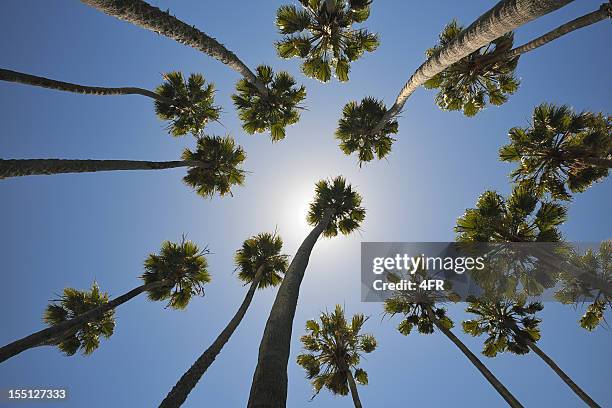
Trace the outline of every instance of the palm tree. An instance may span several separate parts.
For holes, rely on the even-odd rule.
[[[194,295],[203,295],[203,285],[211,281],[206,258],[207,251],[199,249],[196,244],[184,239],[179,243],[164,241],[159,254],[150,254],[144,263],[145,272],[141,277],[144,284],[110,301],[107,293],[101,293],[95,281],[90,292],[68,288],[64,289],[64,293],[58,301],[49,305],[44,316],[44,321],[51,326],[8,344],[0,349],[0,363],[30,348],[46,345],[55,345],[68,355],[74,355],[78,349],[82,349],[85,355],[92,353],[99,345],[99,336],[109,337],[113,334],[114,324],[114,309],[118,306],[146,291],[150,300],[168,300],[167,306],[176,309],[184,309]]]
[[[426,271],[420,270],[407,278],[416,283],[416,290],[406,290],[398,291],[390,297],[386,299],[384,304],[385,312],[392,316],[399,314],[405,316],[398,327],[398,331],[405,336],[409,335],[414,327],[422,334],[432,334],[435,327],[446,336],[468,359],[511,407],[523,407],[520,403],[482,362],[451,330],[454,324],[447,315],[444,307],[438,305],[447,301],[456,299],[456,295],[448,290],[425,290],[420,285],[421,281],[428,279]],[[391,274],[387,274],[389,281],[396,281],[400,278]]]
[[[364,125],[369,125],[360,129],[352,136],[358,140],[362,139],[365,146],[375,144],[369,138],[380,138],[380,132],[390,124],[401,112],[406,101],[417,88],[436,75],[462,59],[516,28],[566,5],[573,0],[503,0],[477,19],[456,38],[425,61],[411,76],[398,95],[392,107],[386,110],[376,125],[372,126],[370,121],[363,120]],[[390,129],[396,129],[393,125]]]
[[[598,286],[585,281],[584,277],[578,277],[563,270],[560,279],[563,285],[555,294],[555,298],[565,304],[575,304],[589,301],[586,311],[579,321],[580,326],[588,331],[592,331],[605,321],[604,314],[607,308],[612,309],[612,292],[605,290]],[[570,252],[569,261],[590,276],[595,275],[612,286],[612,240],[607,240],[600,243],[598,251],[588,248],[584,254],[580,254],[574,251]]]
[[[368,385],[368,375],[366,371],[358,367],[363,353],[370,353],[375,350],[377,343],[373,335],[369,334],[360,334],[363,324],[369,319],[362,314],[355,314],[349,323],[345,318],[342,306],[337,305],[333,313],[325,312],[321,314],[320,319],[321,324],[314,320],[307,320],[306,325],[307,334],[302,336],[301,340],[307,353],[297,355],[297,363],[307,371],[307,377],[313,385],[316,396],[324,386],[334,394],[346,395],[350,392],[356,408],[362,407],[357,388],[357,383]]]
[[[509,95],[514,93],[518,89],[519,81],[514,75],[519,56],[533,50],[570,32],[610,17],[611,5],[605,2],[599,9],[569,22],[521,46],[513,48],[513,33],[509,32],[470,54],[434,76],[424,83],[424,87],[430,89],[440,89],[435,99],[438,106],[444,110],[462,110],[466,116],[473,116],[486,106],[486,99],[493,105],[500,105],[506,102]],[[440,35],[438,44],[426,52],[427,57],[431,57],[437,52],[459,36],[463,29],[454,19],[444,29]]]
[[[300,117],[298,104],[305,98],[306,94],[304,86],[296,87],[296,81],[285,71],[274,74],[271,67],[264,65],[257,67],[257,79],[267,88],[267,95],[263,97],[256,87],[250,82],[245,79],[238,81],[236,88],[237,93],[231,96],[239,113],[239,116],[243,123],[243,128],[248,134],[260,133],[269,130],[271,135],[271,140],[275,142],[284,139],[286,126],[297,123]]]
[[[232,335],[244,317],[257,289],[278,286],[282,280],[282,276],[287,268],[287,256],[281,253],[283,243],[281,237],[268,233],[261,233],[244,241],[242,247],[236,253],[235,258],[239,279],[246,284],[250,284],[249,289],[242,303],[234,316],[212,344],[202,353],[191,367],[187,370],[160,404],[160,408],[178,407],[183,404],[191,391],[213,362]]]
[[[276,25],[280,33],[284,35],[283,39],[275,43],[278,54],[281,58],[299,57],[303,59],[302,70],[305,75],[327,83],[331,78],[333,68],[338,81],[348,81],[349,77],[350,63],[361,57],[365,51],[372,52],[379,46],[378,34],[369,33],[366,29],[353,29],[351,25],[364,22],[370,15],[371,0],[300,0],[303,9],[299,10],[295,5],[283,5],[277,10]]]
[[[486,333],[488,336],[482,353],[488,357],[494,357],[499,353],[507,351],[519,355],[526,354],[531,350],[539,356],[570,388],[576,395],[590,407],[599,407],[559,366],[535,344],[542,337],[538,326],[541,320],[535,317],[535,313],[543,309],[543,305],[539,302],[526,303],[503,300],[494,301],[479,299],[472,297],[469,301],[466,311],[477,315],[476,319],[464,321],[463,326],[464,331],[473,336],[479,336]]]
[[[214,105],[214,85],[206,82],[201,74],[191,74],[186,82],[181,72],[172,72],[162,75],[165,81],[153,91],[132,87],[113,88],[88,86],[64,82],[0,68],[0,80],[47,88],[57,90],[90,95],[128,95],[137,94],[154,99],[156,113],[163,120],[170,121],[168,128],[172,136],[181,136],[190,132],[196,135],[200,134],[208,122],[218,120],[220,108]]]
[[[320,236],[333,237],[341,233],[346,235],[359,228],[365,217],[365,210],[361,205],[362,198],[341,176],[331,180],[321,180],[316,185],[314,201],[310,205],[307,220],[314,228],[302,243],[288,268],[283,281],[279,289],[266,324],[259,350],[258,362],[251,387],[248,407],[284,407],[286,403],[287,389],[287,370],[293,321],[295,314],[300,287],[313,247]]]
[[[501,161],[518,162],[519,166],[510,174],[513,179],[520,182],[527,181],[532,183],[539,194],[549,193],[553,198],[568,200],[572,198],[567,189],[573,192],[583,192],[593,184],[605,178],[612,167],[612,121],[601,113],[596,114],[589,112],[575,113],[567,105],[557,106],[550,104],[541,104],[534,109],[531,125],[526,128],[514,127],[509,132],[510,144],[502,147],[499,152]]]
[[[152,170],[182,167],[188,167],[187,175],[183,179],[186,184],[195,189],[198,194],[204,197],[211,197],[216,193],[222,196],[231,193],[231,186],[236,185],[242,185],[244,180],[244,172],[240,167],[246,156],[241,146],[236,146],[234,141],[231,137],[205,136],[197,138],[197,147],[195,152],[188,149],[183,150],[182,160],[178,161],[157,162],[120,160],[78,160],[56,159],[12,159],[6,160],[0,159],[0,178],[15,177],[33,175],[51,175],[56,174],[124,170]]]

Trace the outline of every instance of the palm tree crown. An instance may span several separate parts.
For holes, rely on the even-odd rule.
[[[346,235],[359,228],[360,224],[365,218],[366,211],[361,205],[362,199],[359,193],[353,190],[352,186],[347,184],[343,177],[339,176],[333,179],[320,181],[316,184],[315,193],[315,200],[310,204],[307,219],[308,223],[314,226],[325,220],[326,215],[330,215],[330,220],[322,234],[326,237],[335,237],[339,232]]]
[[[171,72],[163,75],[165,81],[155,89],[156,93],[164,98],[164,100],[155,100],[155,107],[156,113],[161,119],[170,121],[169,130],[173,136],[181,136],[190,132],[196,135],[200,134],[209,121],[216,121],[219,117],[220,108],[214,105],[214,86],[211,82],[207,84],[202,74],[191,74],[186,82],[181,72]]]
[[[349,323],[346,319],[343,308],[338,304],[333,312],[323,312],[320,317],[320,324],[315,320],[307,320],[306,325],[307,333],[300,338],[307,353],[297,355],[297,363],[307,371],[307,377],[312,383],[316,396],[324,386],[334,394],[345,395],[349,393],[350,370],[354,370],[354,379],[363,386],[368,384],[368,376],[366,371],[358,367],[363,353],[370,353],[376,349],[377,343],[373,335],[360,333],[363,324],[369,319],[362,314],[355,314]]]
[[[518,62],[518,57],[504,59],[504,55],[513,47],[513,33],[509,32],[453,64],[424,83],[424,87],[430,89],[439,89],[436,99],[437,105],[444,110],[462,110],[466,116],[473,116],[485,107],[487,98],[492,105],[500,105],[506,102],[509,95],[518,90],[519,82],[513,74]],[[426,51],[426,56],[430,58],[458,37],[463,29],[455,19],[446,26],[439,36],[439,43]]]
[[[387,110],[383,102],[371,97],[366,97],[359,103],[352,101],[345,105],[343,109],[343,115],[339,122],[335,135],[340,142],[340,148],[347,156],[357,151],[360,164],[371,161],[375,157],[380,160],[388,155],[391,152],[392,144],[396,140],[389,135],[398,133],[398,123],[395,119],[385,122],[384,126],[378,131],[373,131],[383,118]]]
[[[475,208],[467,209],[463,216],[459,217],[455,228],[458,242],[558,242],[562,237],[557,227],[565,221],[567,212],[566,208],[556,203],[550,202],[541,202],[528,184],[522,184],[514,187],[510,196],[506,199],[493,191],[486,191],[479,197]],[[535,210],[539,202],[539,209]]]
[[[259,281],[258,288],[263,288],[277,286],[282,280],[282,276],[285,272],[288,266],[288,256],[281,253],[283,242],[279,236],[269,233],[261,233],[244,241],[242,247],[236,251],[235,260],[237,267],[239,279],[247,283],[251,283],[255,278],[260,267],[264,267]]]
[[[489,357],[494,357],[499,353],[509,351],[515,354],[527,354],[530,350],[529,343],[540,340],[539,319],[535,317],[535,313],[543,309],[543,305],[539,302],[533,302],[528,304],[506,300],[496,301],[472,298],[468,299],[468,307],[465,311],[478,315],[476,319],[468,320],[463,322],[463,330],[474,337],[486,333],[488,337],[484,343],[483,354]]]
[[[205,254],[209,253],[206,249],[200,250],[196,244],[184,238],[179,244],[168,241],[163,242],[159,254],[150,254],[144,263],[145,271],[141,277],[146,284],[163,281],[165,284],[148,291],[148,298],[155,301],[162,300],[168,300],[168,307],[176,309],[184,309],[194,295],[205,295],[203,286],[211,281],[211,277],[208,271],[208,264]]]
[[[518,162],[519,166],[510,175],[517,181],[532,181],[539,194],[550,193],[553,198],[566,200],[571,198],[566,188],[573,192],[583,192],[595,182],[600,181],[608,175],[608,168],[612,166],[612,124],[609,118],[600,113],[596,114],[589,112],[575,113],[567,106],[557,106],[550,104],[541,104],[534,109],[532,122],[528,128],[515,127],[508,132],[511,143],[500,148],[500,159],[509,162]]]
[[[372,52],[379,46],[378,36],[363,29],[354,30],[352,24],[364,22],[369,16],[371,0],[299,0],[304,9],[299,10],[295,5],[285,5],[280,7],[277,12],[276,23],[280,33],[284,35],[283,39],[275,44],[279,56],[283,58],[299,57],[303,59],[302,70],[305,75],[327,83],[331,78],[333,68],[338,81],[348,81],[349,77],[350,63],[361,57],[365,51]]]
[[[300,116],[297,105],[306,97],[305,86],[296,87],[295,79],[286,72],[274,73],[271,67],[264,65],[257,67],[257,80],[264,85],[267,91],[266,95],[262,95],[256,85],[245,79],[241,79],[236,86],[237,93],[231,96],[239,112],[239,116],[243,123],[243,128],[248,134],[261,133],[269,130],[273,142],[281,140],[286,136],[286,126],[298,123]]]
[[[51,326],[60,324],[107,303],[109,299],[108,294],[100,291],[98,284],[94,282],[90,290],[81,291],[73,288],[65,288],[60,298],[47,306],[43,318],[44,322]],[[109,310],[99,318],[88,322],[82,325],[77,329],[63,335],[53,342],[62,352],[69,356],[74,355],[80,348],[85,356],[92,353],[100,346],[100,337],[109,338],[113,333],[115,324],[114,315],[114,310]]]
[[[239,166],[246,158],[246,154],[241,146],[236,146],[234,139],[230,137],[208,136],[197,137],[197,146],[195,152],[185,148],[182,156],[182,160],[200,162],[202,166],[193,166],[188,169],[188,173],[183,179],[186,184],[195,189],[200,196],[211,199],[216,192],[222,196],[231,194],[231,187],[235,185],[242,185],[244,181],[244,170]]]
[[[610,292],[594,287],[576,276],[566,272],[562,272],[560,276],[562,286],[555,294],[555,298],[561,302],[567,304],[576,304],[582,302],[590,301],[591,303],[587,308],[585,313],[579,321],[580,326],[587,330],[592,331],[604,321],[604,313],[607,308],[612,308],[612,295]],[[598,251],[589,248],[583,255],[573,251],[569,254],[569,261],[587,274],[599,277],[602,281],[607,282],[612,284],[612,240],[605,240],[600,245]]]

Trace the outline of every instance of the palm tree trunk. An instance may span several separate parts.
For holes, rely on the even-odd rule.
[[[148,284],[142,285],[110,301],[105,304],[64,322],[39,331],[8,344],[0,348],[0,363],[28,349],[42,345],[47,345],[52,344],[51,340],[64,337],[64,334],[81,326],[85,323],[99,318],[105,313],[128,301],[141,293],[163,285],[165,281],[161,281]]]
[[[148,97],[166,103],[173,103],[170,99],[163,97],[152,91],[135,87],[121,87],[117,88],[99,87],[88,86],[54,80],[46,78],[0,68],[0,80],[4,81],[17,83],[57,90],[90,95],[129,95],[136,94]]]
[[[611,9],[612,9],[610,3],[603,3],[598,10],[587,14],[562,25],[551,31],[521,46],[515,48],[501,57],[511,59],[540,47],[568,33],[595,23],[610,17]]]
[[[357,386],[352,373],[350,369],[348,369],[347,372],[347,377],[351,394],[354,404],[355,408],[362,408],[362,405],[359,396]]]
[[[182,167],[201,167],[206,168],[210,164],[197,161],[167,161],[163,162],[145,161],[117,160],[82,160],[60,159],[10,159],[6,160],[0,159],[0,179],[4,178],[34,175],[49,175],[65,173],[97,172],[104,171],[131,170],[155,170]]]
[[[545,353],[532,341],[527,340],[527,344],[531,350],[539,356],[574,392],[585,404],[592,408],[601,408],[592,398],[569,377],[557,364],[556,362]],[[511,329],[518,333],[518,328],[515,323]]]
[[[582,157],[577,160],[582,161],[582,162],[596,167],[608,169],[612,168],[612,159],[601,158],[591,157]]]
[[[415,90],[425,82],[458,61],[508,32],[513,30],[543,15],[547,14],[568,4],[574,0],[503,0],[481,16],[468,27],[454,40],[422,64],[411,76],[398,95],[394,104],[386,113],[372,132],[372,135],[380,131],[388,121],[400,113],[406,101]]]
[[[267,94],[266,88],[259,82],[251,70],[233,53],[215,39],[207,35],[195,27],[186,23],[171,15],[168,11],[164,12],[142,0],[80,0],[84,3],[104,13],[109,15],[163,35],[183,44],[199,50],[227,65],[255,85],[263,94]]]
[[[329,209],[324,215],[320,223],[316,225],[301,245],[287,270],[272,307],[259,348],[258,363],[253,377],[248,404],[248,408],[282,408],[286,407],[287,387],[287,368],[289,356],[293,321],[297,305],[300,286],[313,248],[318,238],[327,227],[331,219],[332,213]]]
[[[210,366],[211,366],[215,359],[241,322],[252,301],[255,292],[263,275],[264,266],[260,266],[241,305],[236,313],[229,323],[210,346],[200,356],[190,368],[186,371],[160,404],[158,408],[178,408],[183,404],[191,391]]]
[[[427,309],[427,313],[429,317],[438,329],[450,339],[461,351],[480,372],[510,406],[514,408],[522,408],[523,406],[481,361],[477,356],[472,353],[466,345],[462,343],[460,339],[455,336],[453,332],[443,326],[435,316],[432,309],[428,305]]]

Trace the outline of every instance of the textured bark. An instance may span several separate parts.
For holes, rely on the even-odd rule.
[[[279,289],[268,318],[260,345],[257,366],[253,377],[248,404],[248,408],[282,408],[286,407],[287,387],[287,371],[293,322],[298,301],[300,286],[313,248],[317,240],[329,223],[331,218],[331,212],[327,211],[320,223],[316,225],[300,246],[287,271]]]
[[[11,343],[0,348],[0,363],[28,349],[43,345],[51,345],[65,337],[67,332],[73,331],[85,323],[95,320],[103,316],[107,312],[126,302],[145,291],[153,289],[164,284],[164,281],[147,284],[140,286],[98,307],[65,322],[50,327],[39,331]]]
[[[503,0],[482,15],[468,27],[454,40],[422,64],[411,76],[398,95],[394,104],[386,113],[372,132],[374,134],[380,131],[387,122],[400,113],[406,101],[417,88],[435,75],[477,50],[503,35],[541,16],[549,13],[564,6],[574,0]]]
[[[88,86],[65,82],[50,79],[0,68],[0,80],[57,90],[90,95],[133,95],[135,94],[145,96],[166,103],[172,103],[172,100],[163,97],[152,91],[135,87],[123,87],[113,88]]]
[[[10,159],[6,160],[0,159],[0,179],[4,178],[35,175],[49,175],[65,173],[99,172],[104,171],[131,170],[153,170],[174,168],[181,167],[208,167],[209,164],[196,161],[168,161],[164,162],[142,161],[120,160],[82,160],[60,159]]]
[[[199,50],[227,65],[236,71],[250,82],[256,85],[263,94],[267,93],[264,86],[259,82],[253,73],[238,57],[215,39],[207,35],[195,27],[184,22],[166,12],[141,0],[80,0],[84,3],[104,13],[168,37],[182,44]]]
[[[540,47],[568,33],[595,23],[610,17],[612,7],[611,7],[610,3],[605,3],[597,10],[587,14],[562,25],[551,31],[521,46],[514,48],[507,54],[502,57],[511,59]]]
[[[347,377],[351,394],[351,395],[355,408],[362,408],[362,405],[359,396],[356,383],[354,379],[353,375],[350,369],[348,369],[347,372]]]
[[[590,165],[592,165],[596,167],[605,168],[607,169],[612,168],[612,159],[601,158],[591,157],[583,157],[579,159],[579,160]]]
[[[445,328],[435,316],[431,307],[427,307],[427,312],[429,317],[438,329],[450,339],[461,351],[480,372],[510,406],[514,408],[523,408],[521,404],[509,391],[482,362],[477,356],[473,354],[465,344],[458,338],[455,335],[451,330]]]
[[[176,408],[181,406],[197,383],[214,361],[241,322],[252,301],[255,292],[263,275],[263,267],[260,267],[257,272],[243,301],[237,312],[226,327],[209,347],[182,376],[158,407],[161,408]]]

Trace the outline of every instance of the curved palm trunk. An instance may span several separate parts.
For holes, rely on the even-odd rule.
[[[181,406],[185,401],[191,391],[206,371],[212,364],[217,356],[228,341],[244,317],[249,307],[263,274],[263,267],[260,266],[241,305],[236,313],[229,323],[212,344],[181,377],[164,399],[159,406],[159,408],[176,408]]]
[[[183,44],[201,51],[220,61],[236,71],[250,82],[256,85],[263,94],[267,93],[264,86],[258,81],[252,71],[233,53],[215,39],[207,35],[193,26],[189,25],[166,12],[141,0],[80,0],[84,3],[104,13],[109,15],[163,35]]]
[[[356,383],[354,379],[353,375],[350,369],[348,369],[347,372],[347,377],[351,394],[354,404],[355,408],[362,408],[362,405],[359,396]]]
[[[56,339],[64,338],[66,333],[76,329],[86,323],[98,319],[105,313],[130,300],[145,291],[153,289],[164,284],[164,281],[142,285],[112,300],[105,304],[64,322],[39,331],[8,344],[0,348],[0,363],[28,349],[43,345],[52,345]]]
[[[208,164],[196,161],[168,161],[164,162],[144,161],[118,160],[82,160],[60,159],[10,159],[6,160],[0,159],[0,179],[4,178],[35,175],[49,175],[67,173],[97,172],[106,171],[129,170],[155,170],[182,167],[208,167]]]
[[[145,96],[166,103],[172,103],[172,101],[159,95],[155,92],[140,88],[134,87],[125,87],[113,88],[88,86],[54,80],[46,78],[0,68],[0,80],[9,82],[13,82],[22,84],[75,93],[93,95],[131,95],[135,94]]]
[[[608,169],[612,168],[612,159],[601,158],[593,157],[583,157],[579,159],[579,160],[585,163],[596,167]]]
[[[450,339],[461,351],[480,372],[510,406],[514,408],[523,408],[521,404],[509,391],[482,362],[477,356],[472,353],[466,345],[462,343],[460,339],[451,331],[442,325],[435,316],[431,307],[427,307],[427,312],[429,317],[438,329]]]
[[[568,4],[574,0],[503,0],[482,15],[468,27],[454,40],[422,64],[412,75],[399,93],[393,106],[388,110],[372,133],[378,133],[388,121],[400,113],[406,101],[415,90],[425,82],[458,61],[503,35],[543,15],[547,14]]]
[[[511,59],[540,47],[568,33],[595,23],[610,17],[611,9],[610,3],[605,3],[597,10],[587,14],[562,25],[551,31],[521,46],[515,48],[511,50],[506,54],[501,57]]]
[[[300,286],[313,248],[317,240],[330,222],[332,213],[328,210],[320,223],[316,225],[306,238],[301,245],[287,270],[272,307],[259,348],[258,363],[253,377],[248,404],[248,408],[260,408],[285,407],[287,394],[287,368],[289,356],[293,321],[297,305]]]

